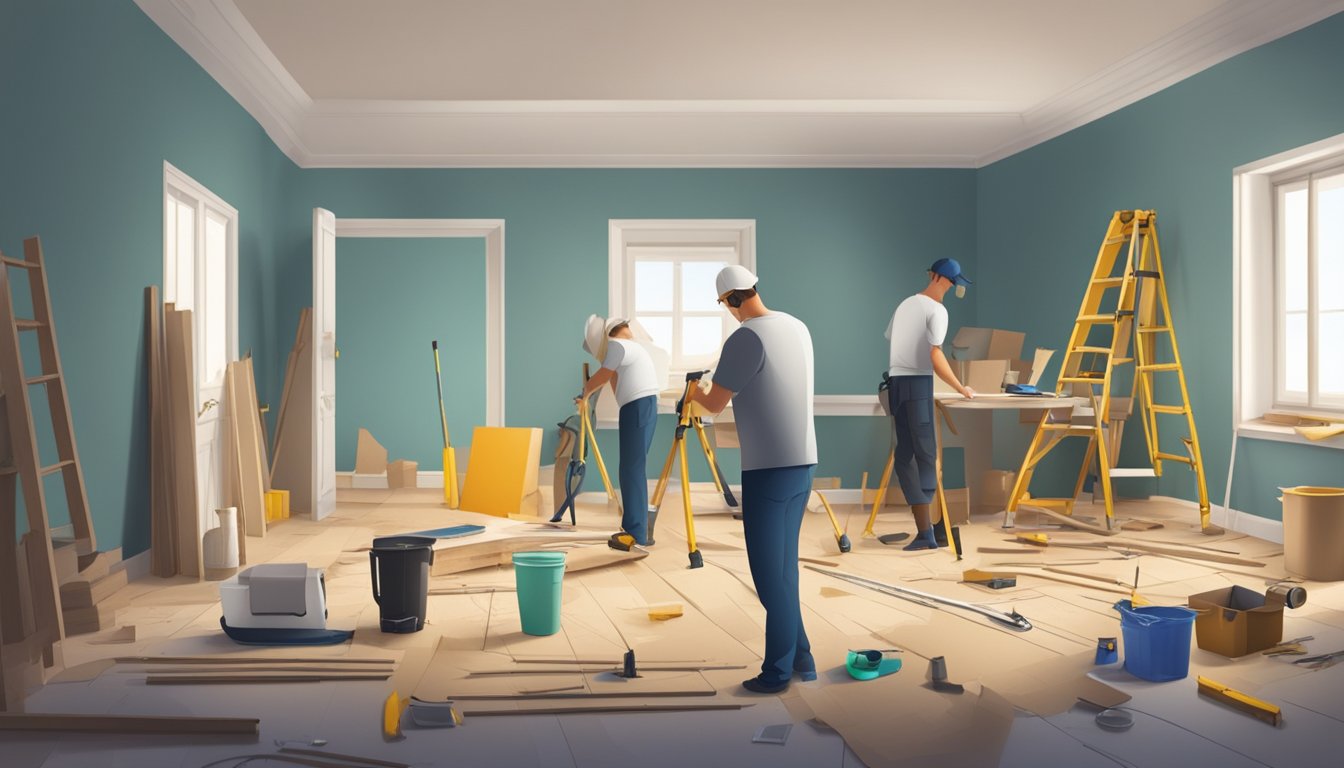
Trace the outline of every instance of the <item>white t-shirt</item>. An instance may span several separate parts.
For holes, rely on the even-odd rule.
[[[650,395],[657,395],[661,388],[657,377],[655,364],[650,354],[643,344],[635,341],[614,338],[608,339],[606,355],[601,367],[617,372],[616,391],[617,407],[622,407],[631,402]]]
[[[904,300],[894,312],[885,335],[890,341],[889,368],[888,373],[893,376],[916,375],[933,375],[931,355],[932,348],[942,344],[946,334],[948,322],[947,310],[943,304],[923,294],[916,294]]]
[[[713,381],[734,393],[732,400],[735,420],[740,436],[742,471],[817,464],[813,403],[814,390],[813,345],[809,330],[801,321],[786,313],[773,311],[766,315],[748,319],[725,341]]]

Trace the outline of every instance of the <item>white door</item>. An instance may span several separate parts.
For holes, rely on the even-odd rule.
[[[236,308],[236,269],[237,211],[193,180],[166,163],[165,172],[165,264],[164,299],[180,310],[192,310],[196,421],[196,456],[199,530],[205,532],[219,523],[212,510],[227,506],[230,492],[227,482],[227,430],[223,429],[224,375],[227,362],[237,357]]]
[[[338,353],[335,332],[335,252],[336,238],[334,213],[316,207],[313,219],[313,345],[314,353],[313,398],[313,519],[321,520],[333,511],[335,506],[335,366]]]

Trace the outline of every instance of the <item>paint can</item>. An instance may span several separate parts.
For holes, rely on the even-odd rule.
[[[1095,664],[1100,665],[1105,665],[1115,663],[1118,659],[1118,647],[1117,638],[1113,637],[1102,637],[1098,639],[1095,660]]]

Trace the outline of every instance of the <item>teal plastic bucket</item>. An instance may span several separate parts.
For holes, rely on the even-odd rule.
[[[1184,607],[1146,606],[1132,607],[1130,600],[1121,600],[1113,606],[1121,613],[1121,624],[1124,647],[1124,668],[1140,679],[1159,682],[1183,679],[1188,675],[1192,630],[1197,612]]]
[[[522,630],[525,634],[539,636],[553,635],[559,631],[562,596],[562,579],[565,567],[565,552],[519,552],[512,555]]]

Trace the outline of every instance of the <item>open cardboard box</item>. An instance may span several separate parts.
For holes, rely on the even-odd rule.
[[[1240,586],[1233,586],[1189,596],[1188,601],[1189,608],[1200,612],[1194,622],[1198,648],[1232,658],[1248,655],[1274,646],[1282,641],[1284,603],[1279,601],[1267,601],[1265,595]]]
[[[1053,350],[1036,349],[1031,360],[1022,359],[1025,333],[989,328],[961,327],[951,341],[952,352],[949,362],[959,381],[977,392],[988,394],[1001,392],[1006,378],[1015,373],[1017,383],[1036,385],[1053,353]],[[952,389],[935,376],[935,392],[951,393]]]

